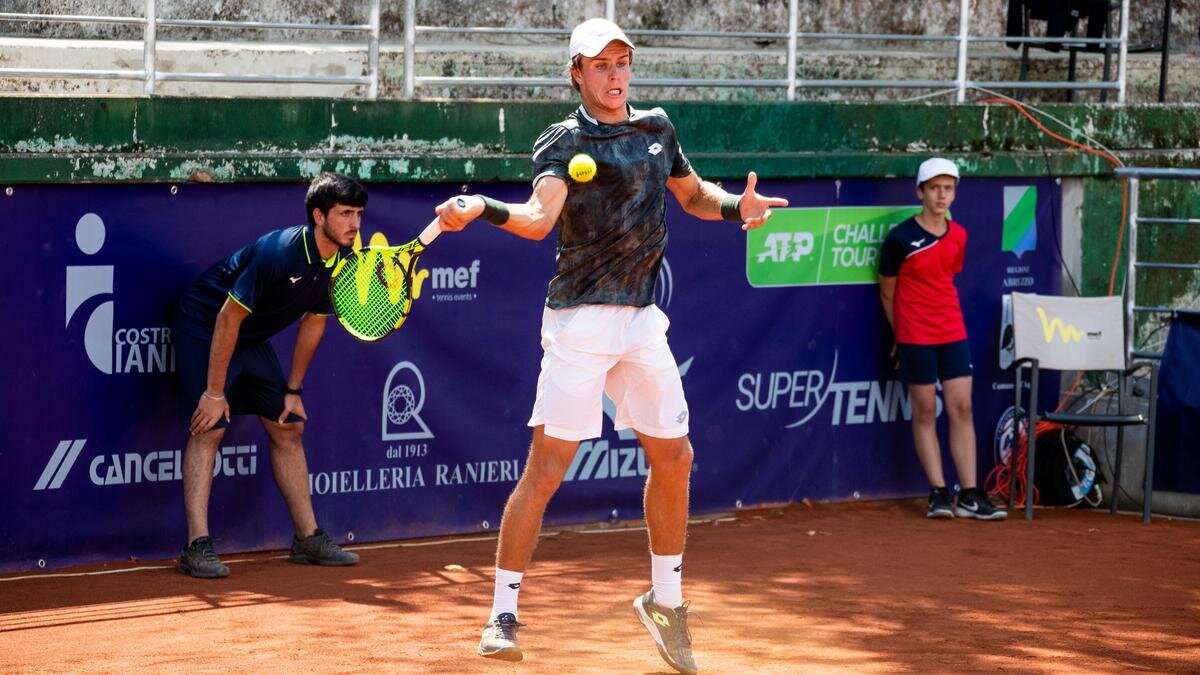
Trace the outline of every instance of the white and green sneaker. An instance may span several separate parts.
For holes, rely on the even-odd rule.
[[[655,602],[653,589],[634,600],[633,606],[638,617],[654,639],[660,655],[666,663],[679,672],[691,675],[698,673],[698,668],[693,658],[690,632],[687,624],[688,602],[677,608],[669,608]]]

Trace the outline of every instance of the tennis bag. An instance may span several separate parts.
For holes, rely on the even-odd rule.
[[[1034,481],[1040,496],[1040,503],[1044,505],[1099,506],[1102,498],[1100,485],[1102,481],[1095,452],[1089,445],[1081,440],[1070,428],[1057,425],[1038,434],[1037,438]]]

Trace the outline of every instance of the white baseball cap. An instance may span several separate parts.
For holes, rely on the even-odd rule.
[[[958,180],[960,176],[957,167],[952,161],[942,158],[932,158],[923,162],[919,168],[916,181],[917,187],[929,180],[940,175],[948,175]]]
[[[569,57],[573,59],[576,55],[582,55],[589,58],[595,57],[613,41],[621,41],[634,50],[634,45],[625,34],[615,23],[603,18],[593,18],[585,21],[576,26],[571,35],[569,50]]]

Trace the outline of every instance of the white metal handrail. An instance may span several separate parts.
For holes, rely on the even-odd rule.
[[[213,82],[345,84],[366,85],[368,98],[374,99],[378,97],[380,0],[369,0],[367,24],[316,24],[293,22],[236,21],[191,19],[166,19],[157,17],[156,0],[145,0],[145,15],[141,17],[20,13],[0,12],[0,21],[15,22],[37,21],[55,23],[131,25],[143,27],[143,68],[139,70],[66,69],[56,68],[0,68],[0,77],[93,79],[124,79],[143,80],[145,94],[154,95],[158,82],[171,81]],[[283,75],[265,74],[205,73],[158,71],[157,66],[158,37],[156,32],[159,27],[176,28],[183,27],[242,30],[303,30],[367,34],[367,74],[360,76]]]
[[[645,30],[626,30],[630,36],[766,39],[787,41],[787,79],[726,80],[679,78],[657,79],[638,78],[638,84],[646,86],[687,86],[765,88],[786,88],[786,100],[795,100],[797,88],[953,88],[959,103],[965,102],[966,91],[971,88],[1102,90],[1117,89],[1117,104],[1125,104],[1129,0],[1121,0],[1121,33],[1119,38],[1054,38],[991,36],[973,36],[969,34],[970,0],[959,0],[959,30],[957,35],[900,35],[869,33],[807,33],[798,31],[798,0],[789,0],[789,31],[785,33]],[[799,79],[796,72],[797,42],[803,40],[855,40],[931,42],[953,42],[957,44],[956,75],[954,80],[838,79]],[[1119,46],[1118,76],[1116,81],[1084,82],[1060,81],[974,81],[967,78],[969,43],[995,42],[1110,47]],[[417,36],[426,34],[507,35],[570,35],[567,29],[529,29],[506,27],[460,27],[416,25],[416,0],[406,0],[404,48],[404,98],[413,99],[418,86],[570,86],[564,77],[515,77],[419,76],[415,74]],[[610,20],[613,16],[613,0],[608,0],[606,13]]]
[[[741,80],[686,78],[638,79],[640,85],[668,87],[735,87],[786,90],[786,100],[795,100],[797,89],[909,88],[952,89],[959,103],[964,102],[968,88],[1031,90],[1117,90],[1117,104],[1126,103],[1129,0],[1121,0],[1120,37],[1110,38],[976,36],[970,34],[970,1],[959,0],[959,23],[957,35],[903,35],[876,33],[819,33],[798,31],[799,0],[789,0],[788,32],[734,31],[681,31],[631,28],[630,36],[699,39],[785,40],[787,61],[786,77]],[[0,68],[0,77],[126,79],[143,79],[145,94],[154,95],[158,81],[347,84],[366,85],[368,99],[378,97],[379,68],[380,0],[370,0],[366,24],[315,24],[292,22],[239,21],[158,18],[155,0],[145,0],[145,17],[0,13],[0,21],[38,21],[64,23],[92,23],[143,26],[144,65],[141,70],[93,70],[50,68]],[[251,30],[305,30],[367,34],[367,74],[358,76],[284,75],[181,72],[157,71],[158,27]],[[803,40],[830,41],[937,42],[956,44],[955,79],[805,79],[797,76],[798,41]],[[976,81],[968,79],[969,45],[995,42],[1119,48],[1116,81]],[[439,34],[567,36],[568,29],[499,27],[421,26],[416,24],[416,0],[404,0],[404,98],[412,99],[420,87],[533,86],[569,86],[564,77],[484,77],[417,76],[415,70],[418,36]],[[615,14],[615,0],[605,0],[605,14],[611,19]]]
[[[1138,225],[1143,223],[1150,224],[1200,224],[1200,219],[1144,217],[1138,216],[1140,180],[1164,179],[1200,181],[1200,170],[1194,169],[1131,167],[1120,167],[1114,170],[1115,175],[1128,181],[1129,205],[1127,225],[1128,229],[1126,279],[1126,291],[1124,297],[1126,324],[1126,358],[1138,357],[1161,358],[1163,353],[1137,349],[1135,334],[1135,313],[1172,313],[1189,308],[1169,306],[1143,306],[1136,303],[1136,269],[1169,269],[1200,270],[1200,265],[1191,263],[1174,263],[1139,260],[1137,250]]]

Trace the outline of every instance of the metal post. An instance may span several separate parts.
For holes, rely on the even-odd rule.
[[[1127,366],[1132,361],[1136,334],[1136,327],[1133,309],[1136,303],[1136,266],[1138,197],[1139,179],[1131,176],[1128,180],[1129,201],[1128,227],[1125,306],[1126,324],[1125,339],[1126,343],[1125,356]]]
[[[605,7],[605,18],[611,21],[615,21],[615,0],[606,0]]]
[[[788,81],[787,96],[788,101],[795,101],[797,60],[797,41],[798,19],[798,0],[789,0],[789,29],[787,63],[787,77]]]
[[[405,9],[404,49],[405,53],[404,64],[404,99],[412,99],[414,95],[415,77],[415,39],[416,35],[415,26],[415,8],[416,0],[406,0]]]
[[[1164,0],[1164,12],[1161,45],[1160,78],[1158,101],[1162,103],[1166,101],[1169,57],[1170,33],[1170,27],[1172,15],[1172,7],[1171,0]]]
[[[970,0],[960,0],[960,16],[958,42],[957,71],[957,92],[956,101],[961,104],[965,102],[966,92],[967,53],[968,45]]]
[[[1012,509],[1015,503],[1016,472],[1018,468],[1016,456],[1021,436],[1020,432],[1021,416],[1022,371],[1024,367],[1022,361],[1018,360],[1013,364],[1014,376],[1014,402],[1012,423],[1013,429],[1010,445],[1008,462],[1009,478],[1009,489],[1008,508]]]
[[[145,78],[144,91],[147,96],[155,94],[156,72],[156,29],[157,25],[156,10],[156,0],[146,0],[143,44],[144,56],[144,74]]]
[[[368,87],[368,98],[373,100],[378,97],[379,77],[379,48],[380,26],[380,0],[370,0],[368,23],[370,27],[368,35],[368,75],[371,81]]]
[[[1151,507],[1152,503],[1154,459],[1157,407],[1157,387],[1158,365],[1151,363],[1149,367],[1151,372],[1149,387],[1149,407],[1147,413],[1147,420],[1145,466],[1143,493],[1143,523],[1149,523],[1151,519]]]
[[[1068,64],[1068,82],[1075,82],[1077,60],[1077,54],[1078,50],[1073,46],[1068,46],[1069,55]],[[1065,93],[1066,102],[1071,103],[1074,97],[1074,91],[1068,88]],[[1069,31],[1069,37],[1075,37],[1075,28],[1073,24]]]
[[[1117,439],[1114,467],[1113,498],[1110,508],[1110,513],[1115,513],[1118,495],[1120,491],[1121,481],[1121,468],[1123,464],[1123,453],[1125,434],[1125,426],[1121,425],[1116,428]],[[1118,377],[1117,405],[1117,416],[1123,415],[1122,405],[1126,392],[1126,375],[1123,370]]]
[[[1027,79],[1029,68],[1030,43],[1026,42],[1021,44],[1021,59],[1019,71],[1019,81],[1023,82]],[[1022,16],[1022,37],[1029,37],[1030,33],[1030,19],[1031,9],[1028,3],[1023,3]],[[1013,97],[1020,102],[1024,97],[1024,89],[1017,89]]]
[[[1112,49],[1111,40],[1107,39],[1111,37],[1111,12],[1106,12],[1105,17],[1105,23],[1103,36],[1106,40],[1104,46],[1103,81],[1108,83],[1111,73]],[[1108,99],[1108,89],[1102,89],[1099,94],[1099,101],[1104,104]]]
[[[1027,434],[1025,516],[1026,520],[1032,520],[1033,516],[1034,488],[1036,453],[1036,441],[1039,412],[1038,385],[1040,377],[1039,363],[1037,359],[1031,359],[1031,365],[1030,386],[1031,386],[1029,407],[1027,415],[1028,421]]]
[[[1117,103],[1122,106],[1126,101],[1127,75],[1127,68],[1129,24],[1129,0],[1121,0],[1118,63],[1118,90]]]

